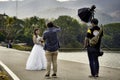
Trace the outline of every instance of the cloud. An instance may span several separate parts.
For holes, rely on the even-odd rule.
[[[9,0],[12,1],[25,1],[23,0]]]
[[[56,1],[63,2],[73,1],[77,1],[75,0],[58,0]]]
[[[1,2],[8,1],[10,0],[0,0]]]
[[[0,0],[0,2],[12,1],[24,1],[22,0]]]
[[[120,20],[120,11],[119,10],[112,13],[111,14],[112,17],[119,18]]]

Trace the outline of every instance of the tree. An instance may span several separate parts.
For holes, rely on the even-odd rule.
[[[32,17],[24,19],[24,24],[25,22],[24,27],[22,39],[21,41],[27,42],[28,45],[33,45],[32,38],[34,29],[36,28],[40,29],[40,34],[42,37],[42,34],[46,27],[46,23],[45,25],[46,20],[45,19],[34,16],[35,17]]]
[[[21,33],[24,26],[23,25],[24,22],[22,20],[18,19],[15,17],[8,17],[5,23],[4,29],[6,36],[6,40],[15,40],[17,37],[19,33]]]
[[[105,45],[110,48],[120,48],[120,44],[119,39],[120,41],[119,35],[120,37],[120,31],[119,26],[120,28],[120,23],[110,23],[112,24],[108,24],[104,25],[104,34],[103,41],[103,45]]]
[[[81,27],[78,21],[75,19],[69,16],[61,16],[53,22],[55,23],[55,24],[61,27],[61,31],[59,35],[59,36],[61,47],[66,48],[76,48],[81,47],[81,45],[77,40],[77,35],[80,34],[81,30]]]

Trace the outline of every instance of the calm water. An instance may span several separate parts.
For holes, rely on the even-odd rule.
[[[100,65],[101,66],[103,66],[115,68],[119,68],[120,70],[120,52],[105,52],[103,56],[101,57],[99,57]],[[87,52],[60,52],[58,58],[59,59],[73,61],[83,63],[88,64],[88,59]]]

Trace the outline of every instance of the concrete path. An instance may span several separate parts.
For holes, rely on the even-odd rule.
[[[55,79],[52,78],[48,80],[120,80],[120,69],[110,68],[104,67],[100,67],[100,77],[96,79],[90,78],[88,78],[89,73],[90,75],[89,66],[86,64],[81,63],[66,61],[62,60],[58,60],[58,77],[59,78]],[[30,52],[21,51],[12,49],[9,49],[4,47],[0,47],[0,60],[10,68],[21,80],[47,80],[44,77],[44,76],[46,72],[45,70],[43,71],[29,71],[25,70],[25,66],[27,59],[29,55],[28,53]]]

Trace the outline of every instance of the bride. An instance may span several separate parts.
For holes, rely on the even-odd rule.
[[[33,39],[34,45],[31,52],[29,57],[28,58],[26,65],[26,69],[29,70],[39,70],[46,69],[46,64],[45,51],[43,49],[42,37],[39,36],[40,31],[38,30],[40,29],[35,29],[34,32]]]

